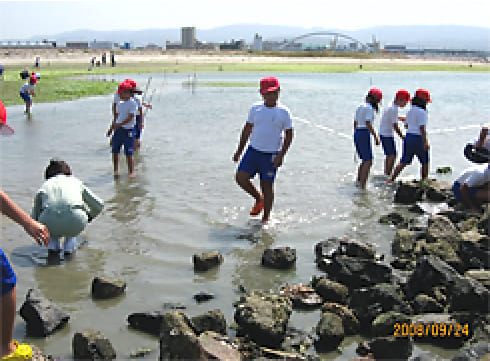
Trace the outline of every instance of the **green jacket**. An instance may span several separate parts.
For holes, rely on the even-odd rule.
[[[88,222],[100,214],[104,206],[104,202],[88,189],[80,180],[73,176],[58,175],[45,181],[35,196],[32,212],[32,217],[47,226],[51,236],[58,237],[73,237],[82,232]]]

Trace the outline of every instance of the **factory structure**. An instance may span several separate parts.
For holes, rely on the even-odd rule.
[[[220,43],[204,42],[197,39],[195,27],[180,27],[180,43],[167,40],[162,44],[149,43],[144,46],[135,47],[133,42],[129,41],[120,43],[106,40],[80,41],[75,40],[57,44],[57,40],[27,41],[0,41],[0,48],[16,48],[39,49],[55,48],[78,49],[115,50],[126,49],[124,50],[138,49],[177,50],[235,51],[262,52],[315,52],[360,52],[414,55],[438,55],[468,57],[481,57],[488,58],[490,54],[486,51],[482,51],[459,49],[411,49],[401,44],[393,44],[381,46],[380,42],[374,35],[370,43],[363,43],[349,36],[333,32],[318,32],[306,34],[291,39],[275,40],[264,40],[260,34],[255,33],[252,43],[248,44],[244,39],[233,39]]]

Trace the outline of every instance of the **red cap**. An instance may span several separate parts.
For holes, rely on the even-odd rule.
[[[123,81],[123,82],[119,84],[117,93],[121,93],[128,90],[132,90],[133,88],[131,84],[132,83],[126,82],[128,81]]]
[[[30,77],[30,83],[35,84],[36,84],[38,80],[37,79],[36,75],[34,74],[33,73]]]
[[[418,89],[415,93],[415,97],[417,97],[421,99],[425,100],[429,102],[433,102],[432,101],[430,97],[430,93],[428,90],[424,89]]]
[[[371,88],[368,93],[368,95],[371,95],[375,100],[376,98],[377,102],[381,102],[382,98],[382,91],[378,88]]]
[[[135,88],[137,87],[137,83],[134,80],[130,79],[126,79],[123,81],[128,83],[133,87],[131,88]]]
[[[279,80],[275,77],[271,76],[272,77],[268,77],[261,79],[260,84],[260,93],[263,94],[270,92],[275,91],[280,88]]]
[[[6,136],[11,135],[15,132],[14,131],[10,126],[6,124],[7,116],[7,112],[5,107],[3,103],[0,101],[0,134]]]
[[[402,89],[397,92],[395,96],[395,100],[409,101],[411,100],[410,93],[406,90]]]

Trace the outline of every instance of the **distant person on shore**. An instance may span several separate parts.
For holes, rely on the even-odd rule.
[[[36,96],[35,90],[36,84],[38,80],[36,74],[33,72],[30,76],[28,82],[22,85],[20,89],[20,97],[24,100],[25,104],[25,113],[29,116],[33,115],[32,114],[31,112],[32,100],[31,96],[34,97]]]
[[[113,110],[115,117],[106,135],[109,137],[114,133],[112,140],[112,149],[113,159],[114,175],[118,177],[119,163],[119,154],[122,146],[124,145],[125,152],[128,168],[129,177],[132,178],[135,176],[134,171],[134,128],[136,124],[135,118],[138,110],[136,101],[132,99],[133,93],[133,87],[131,83],[127,81],[123,81],[118,88],[118,97],[120,99]]]
[[[23,360],[32,358],[32,350],[30,346],[26,344],[21,344],[13,340],[13,335],[16,312],[16,289],[17,277],[10,263],[3,250],[0,247],[0,275],[1,279],[0,290],[0,358],[10,360]],[[4,191],[0,190],[0,207],[1,213],[5,215],[23,227],[27,234],[34,238],[39,245],[48,246],[50,235],[47,227],[33,219],[17,205],[12,201]],[[5,135],[12,135],[13,131],[4,132],[2,128],[6,127],[7,113],[2,102],[0,102],[0,134]]]
[[[114,52],[111,52],[110,54],[111,66],[114,67],[116,66],[115,56]]]
[[[3,80],[4,78],[4,67],[2,63],[0,63],[0,79]]]
[[[253,216],[259,215],[263,209],[262,223],[268,222],[274,199],[274,182],[278,168],[283,164],[284,157],[292,143],[293,135],[292,117],[289,109],[278,101],[280,90],[280,85],[278,79],[274,77],[265,77],[260,82],[260,90],[263,100],[252,105],[246,122],[241,132],[238,147],[232,158],[234,162],[238,162],[247,143],[250,139],[248,148],[241,160],[236,173],[236,182],[241,188],[255,199],[255,203],[249,214]],[[260,184],[261,192],[258,191],[251,181],[257,172],[260,176]]]
[[[102,62],[102,66],[103,64],[105,67],[106,63],[106,53],[104,52],[101,57]]]
[[[48,251],[49,255],[59,256],[61,251],[60,238],[65,237],[63,248],[65,256],[71,256],[77,248],[76,237],[85,229],[86,225],[99,215],[104,206],[103,201],[98,197],[77,178],[73,176],[70,167],[65,161],[52,159],[45,170],[45,181],[37,192],[34,201],[32,212],[32,218],[46,225],[50,233],[50,237]]]
[[[432,102],[429,91],[425,89],[418,89],[411,101],[411,107],[406,116],[407,131],[403,143],[403,152],[402,157],[395,169],[390,179],[387,180],[387,183],[392,183],[406,166],[410,164],[416,155],[421,165],[421,179],[424,180],[428,177],[429,167],[429,152],[430,146],[427,137],[426,128],[428,120],[427,111],[427,103]]]
[[[379,134],[385,157],[384,174],[388,177],[391,175],[396,159],[397,152],[394,137],[394,133],[395,131],[402,140],[404,137],[398,125],[398,121],[405,121],[405,118],[398,116],[398,109],[406,106],[407,102],[410,101],[410,93],[406,90],[399,90],[396,94],[393,102],[390,107],[385,109],[381,118],[379,130]]]
[[[35,61],[35,68],[38,69],[40,68],[40,56],[36,56]]]
[[[477,212],[481,212],[481,204],[490,202],[490,163],[485,164],[481,164],[473,166],[463,171],[455,181],[453,185],[453,191],[455,198],[467,208]]]
[[[373,154],[371,144],[371,135],[372,135],[377,146],[379,146],[380,141],[376,132],[373,127],[375,112],[379,112],[379,104],[382,99],[382,91],[377,88],[371,88],[365,98],[365,102],[357,107],[354,119],[354,142],[357,153],[361,160],[361,163],[358,168],[357,182],[362,189],[365,189],[370,170],[373,160]]]

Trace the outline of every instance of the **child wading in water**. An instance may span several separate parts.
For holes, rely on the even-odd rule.
[[[127,161],[129,177],[132,178],[135,176],[134,171],[134,128],[136,123],[135,118],[137,111],[137,103],[132,99],[133,93],[133,87],[131,83],[124,81],[118,86],[118,92],[120,100],[116,105],[116,112],[117,116],[112,123],[107,133],[107,137],[109,138],[114,130],[114,135],[112,141],[112,148],[114,175],[117,176],[119,167],[119,154],[123,144]]]
[[[391,178],[386,182],[390,183],[394,181],[404,168],[412,162],[414,155],[418,158],[421,165],[421,179],[423,180],[428,177],[429,165],[429,144],[426,133],[426,127],[428,119],[426,107],[428,102],[432,102],[429,91],[422,89],[418,89],[411,101],[411,108],[407,113],[406,119],[407,129],[403,144],[403,152],[402,157],[399,163],[396,167]]]
[[[289,109],[278,102],[280,89],[279,80],[274,77],[265,77],[260,82],[260,92],[264,100],[253,104],[249,112],[248,118],[242,130],[238,147],[232,158],[234,162],[238,162],[246,144],[250,138],[248,149],[242,158],[236,173],[236,181],[238,185],[255,199],[255,203],[250,212],[251,216],[259,215],[263,209],[262,223],[268,222],[274,199],[274,183],[277,170],[283,163],[283,159],[291,144],[293,137],[292,117]],[[258,191],[251,181],[257,172],[260,176],[260,184],[261,192]]]
[[[394,131],[403,139],[404,137],[398,125],[398,120],[404,121],[406,118],[398,116],[398,109],[405,107],[408,101],[410,101],[410,93],[406,90],[400,90],[396,93],[394,101],[391,106],[384,111],[380,123],[379,133],[382,146],[386,157],[385,160],[384,172],[385,176],[390,176],[394,167],[397,153],[394,137]]]
[[[370,137],[371,133],[375,140],[377,146],[379,146],[380,141],[372,125],[374,121],[374,111],[379,112],[379,104],[382,99],[382,91],[377,88],[372,88],[368,93],[363,104],[359,105],[356,110],[354,122],[354,141],[357,153],[361,159],[361,163],[358,168],[357,182],[362,189],[365,189],[373,158]]]
[[[35,92],[34,92],[37,81],[37,77],[33,72],[32,74],[29,78],[29,82],[22,85],[20,89],[20,96],[25,102],[26,108],[25,113],[29,116],[33,115],[32,114],[31,112],[32,100],[31,96],[36,96]]]

